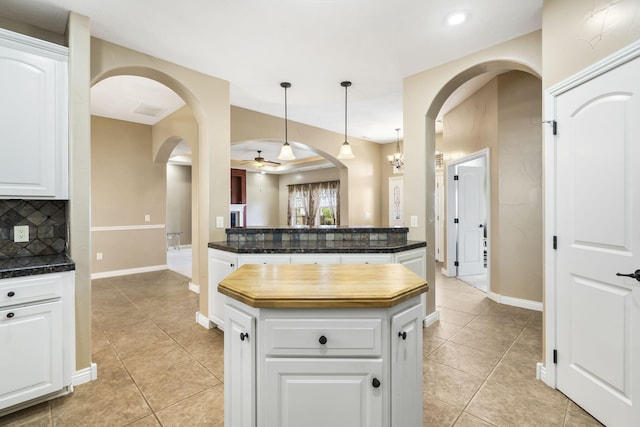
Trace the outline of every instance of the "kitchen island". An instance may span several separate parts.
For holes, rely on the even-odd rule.
[[[294,265],[249,264],[241,267],[220,282],[217,290],[225,296],[225,425],[269,427],[282,426],[422,426],[422,358],[421,295],[429,289],[426,282],[404,266],[396,264],[372,265],[316,265],[312,264]]]
[[[328,227],[324,228],[234,228],[226,230],[227,237],[226,241],[208,243],[208,265],[209,273],[208,314],[207,318],[199,317],[199,322],[209,328],[211,323],[223,329],[223,314],[224,298],[216,289],[220,281],[244,264],[381,264],[396,263],[404,265],[423,279],[426,278],[426,241],[407,241],[408,228],[350,227]],[[422,318],[426,316],[423,310]]]

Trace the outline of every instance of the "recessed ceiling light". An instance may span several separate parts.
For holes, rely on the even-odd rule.
[[[467,18],[467,14],[463,12],[454,12],[447,17],[447,21],[448,25],[453,26],[458,25],[464,22]]]

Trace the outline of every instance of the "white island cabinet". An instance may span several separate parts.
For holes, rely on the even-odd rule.
[[[421,278],[426,279],[426,248],[413,249],[392,253],[301,253],[287,254],[282,253],[272,254],[240,254],[212,248],[208,248],[209,286],[208,309],[208,320],[221,329],[224,327],[224,297],[217,291],[217,287],[221,280],[244,264],[372,264],[380,264],[395,263],[404,265]],[[425,298],[423,294],[422,299],[423,308],[422,319],[426,316],[424,309]]]
[[[0,28],[0,92],[2,99],[0,103],[0,175],[0,198],[43,198],[68,199],[68,48],[5,30]]]
[[[427,283],[403,266],[390,264],[369,266],[338,265],[245,265],[222,281],[220,291],[226,295],[225,318],[225,425],[245,427],[320,426],[417,427],[422,425],[422,339],[420,294],[427,290]]]
[[[63,394],[72,390],[72,375],[75,368],[74,299],[74,279],[73,272],[64,272],[13,278],[0,279],[0,416],[21,408],[22,404],[28,405],[29,401],[49,395]]]

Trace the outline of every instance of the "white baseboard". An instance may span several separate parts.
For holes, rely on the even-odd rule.
[[[433,324],[439,320],[439,312],[440,311],[436,310],[435,311],[426,316],[423,321],[423,325],[425,328],[428,327]]]
[[[452,277],[449,274],[448,270],[446,268],[442,267],[441,270],[441,274],[447,277]]]
[[[212,329],[214,326],[210,320],[205,316],[203,315],[198,311],[197,313],[196,311],[196,323],[197,323],[207,329]]]
[[[542,312],[543,310],[543,303],[541,302],[534,301],[511,297],[504,296],[492,292],[488,292],[487,295],[490,299],[501,304],[513,306],[527,309]]]
[[[75,372],[72,376],[72,382],[73,386],[75,386],[89,382],[97,379],[97,363],[91,363],[90,367],[85,368]]]
[[[192,282],[189,282],[188,289],[193,292],[197,294],[200,294],[200,285],[198,285]]]
[[[543,363],[539,361],[536,365],[536,378],[537,380],[545,382],[546,376],[546,369]]]
[[[128,269],[96,273],[91,273],[91,279],[97,279],[127,275],[143,273],[164,270],[168,269],[168,265],[160,265],[144,267]]]

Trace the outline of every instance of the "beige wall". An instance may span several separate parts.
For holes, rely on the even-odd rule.
[[[380,206],[382,198],[380,183],[380,145],[359,139],[349,137],[349,142],[352,146],[356,159],[339,161],[336,156],[344,139],[344,135],[288,120],[289,141],[292,145],[300,144],[326,158],[340,169],[340,179],[343,190],[341,197],[341,224],[356,226],[373,225],[378,227],[381,223]],[[231,106],[231,142],[236,142],[265,139],[272,140],[284,140],[284,119]]]
[[[445,154],[445,161],[455,160],[489,147],[491,196],[489,205],[491,222],[489,230],[491,290],[495,294],[537,302],[542,302],[542,188],[541,81],[536,77],[518,70],[497,76],[459,105],[444,116],[444,129],[442,139],[435,148]],[[445,268],[450,268],[446,259]]]
[[[193,269],[192,282],[200,287],[200,313],[206,316],[208,312],[208,288],[207,245],[209,241],[223,240],[225,237],[224,228],[215,228],[217,215],[225,218],[225,225],[228,225],[230,175],[227,167],[223,168],[219,167],[221,159],[229,159],[230,141],[229,83],[225,81],[92,37],[91,42],[91,83],[94,84],[103,79],[116,75],[136,75],[151,78],[170,88],[184,100],[198,123],[198,140],[191,147],[197,146],[197,158],[194,157],[194,175],[198,178],[193,183],[198,192],[194,202],[197,206],[193,214],[198,232],[192,236],[193,260]]]
[[[434,155],[435,149],[435,119],[444,102],[456,88],[469,79],[488,71],[506,71],[510,69],[517,69],[531,72],[538,76],[542,76],[541,32],[537,31],[472,54],[459,59],[405,78],[403,82],[403,111],[405,155],[410,160],[405,166],[405,217],[416,216],[418,220],[418,227],[410,228],[409,239],[427,240],[427,281],[433,284],[435,280],[435,259],[434,255],[435,223],[434,195],[435,191]],[[435,312],[435,290],[427,293],[427,313]]]
[[[542,22],[542,47],[544,68],[543,75],[543,85],[545,89],[571,76],[624,47],[640,39],[640,0],[630,0],[618,2],[609,11],[603,7],[604,3],[580,0],[544,0]],[[593,7],[603,10],[600,14],[591,14]],[[601,20],[603,13],[608,15],[604,25]]]
[[[180,245],[191,245],[192,211],[192,190],[191,186],[192,176],[192,168],[188,165],[174,165],[168,164],[166,167],[167,190],[166,195],[166,232],[181,232]]]
[[[92,227],[128,227],[161,226],[163,228],[96,231],[92,228],[92,256],[93,262],[92,273],[96,273],[154,266],[166,265],[165,225],[166,203],[166,174],[165,165],[152,162],[151,156],[152,142],[150,126],[100,117],[92,116],[91,125],[91,169],[92,173],[91,190]],[[96,260],[96,252],[102,253],[104,258],[100,261]],[[150,222],[145,221],[145,215],[150,215]]]
[[[280,175],[279,182],[279,226],[287,227],[288,198],[288,190],[287,185],[307,183],[321,182],[337,180],[340,178],[340,174],[337,168],[329,168],[325,169],[322,169],[296,173]],[[341,192],[343,191],[341,183]]]
[[[247,226],[266,227],[277,227],[280,225],[279,220],[279,175],[265,173],[265,174],[247,171],[246,178],[246,196],[247,204],[246,208]]]
[[[70,193],[68,222],[70,230],[69,252],[76,265],[75,282],[76,369],[80,370],[90,367],[92,359],[91,346],[91,235],[91,177],[90,92],[90,22],[88,18],[72,12],[69,16],[66,36],[68,41],[69,51],[69,175]]]

